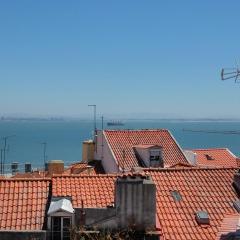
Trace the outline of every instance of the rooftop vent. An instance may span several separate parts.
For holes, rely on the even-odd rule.
[[[208,212],[204,211],[198,211],[196,214],[196,220],[198,224],[210,224],[210,220],[209,217]]]
[[[205,154],[205,155],[208,161],[209,160],[214,160],[214,159],[211,155]]]
[[[176,190],[172,191],[171,190],[171,194],[175,201],[178,202],[182,200],[182,197],[180,193]]]
[[[235,209],[236,209],[239,214],[240,212],[240,200],[237,200],[233,202],[233,205]]]

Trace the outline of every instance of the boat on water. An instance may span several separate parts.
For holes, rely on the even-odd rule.
[[[118,121],[111,121],[107,122],[107,126],[122,126],[125,124],[121,121],[117,120]]]

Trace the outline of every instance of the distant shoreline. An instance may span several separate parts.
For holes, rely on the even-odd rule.
[[[137,121],[141,122],[148,121],[171,122],[240,122],[240,119],[236,118],[119,118],[116,120],[127,121]],[[58,117],[45,117],[47,118],[41,117],[0,117],[0,122],[11,122],[18,121],[27,122],[25,121],[34,122],[32,121],[41,122],[60,122],[79,121],[93,121],[93,119],[89,118],[84,118]],[[114,118],[106,118],[108,119],[103,120],[107,121]],[[101,120],[97,120],[98,123]]]

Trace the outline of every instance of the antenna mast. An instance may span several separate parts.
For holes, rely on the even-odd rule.
[[[101,140],[101,144],[102,150],[101,160],[103,160],[104,156],[104,151],[103,153],[104,149],[104,143],[103,145],[104,136],[103,138],[104,124],[104,118],[102,115],[101,119],[102,123],[102,135],[100,136],[102,136]]]
[[[7,144],[7,140],[12,137],[14,137],[17,135],[9,135],[11,136],[6,136],[2,137],[2,138],[4,142],[3,150],[2,148],[1,151],[1,174],[4,174],[5,172],[5,166],[6,158]]]
[[[46,152],[47,143],[45,142],[42,143],[43,147],[43,158],[44,166],[43,170],[45,170],[46,164],[47,159]]]
[[[94,115],[94,120],[93,129],[94,127],[93,134],[93,140],[94,138],[97,130],[96,123],[96,104],[91,104],[87,106],[92,107],[93,107]]]

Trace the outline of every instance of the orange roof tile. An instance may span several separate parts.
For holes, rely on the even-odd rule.
[[[47,174],[47,172],[43,171],[33,171],[35,172],[23,173],[19,172],[12,176],[12,178],[19,178],[17,179],[22,178],[44,178]]]
[[[238,167],[237,160],[236,156],[232,153],[231,153],[229,149],[225,148],[212,148],[210,149],[196,149],[190,150],[197,154],[197,164],[200,166],[221,167]]]
[[[150,146],[157,145],[162,147],[164,166],[167,167],[173,165],[177,163],[188,163],[186,158],[181,149],[173,137],[168,130],[162,129],[156,130],[105,130],[104,133],[109,144],[112,150],[116,160],[118,162],[119,166],[126,169],[127,168],[131,169],[133,167],[139,166],[139,164],[133,148],[137,145],[148,145]],[[125,160],[124,162],[123,155],[123,150],[125,150]]]
[[[225,214],[236,214],[237,212],[233,206],[232,202],[238,199],[238,195],[232,185],[234,173],[238,170],[235,168],[180,168],[176,169],[145,169],[144,172],[151,176],[156,185],[157,191],[157,217],[158,215],[157,227],[165,239],[176,239],[180,240],[191,239],[202,239],[215,240],[217,235],[221,230],[221,225],[224,218]],[[53,196],[72,196],[74,207],[80,207],[82,199],[85,207],[105,207],[114,201],[114,183],[117,175],[74,175],[69,176],[53,176],[52,185]],[[198,225],[195,219],[196,212],[202,210],[207,211],[210,218],[210,225]],[[173,190],[180,195],[180,201],[176,201],[173,196]]]
[[[217,236],[216,240],[226,240],[231,238],[226,238],[226,235],[230,233],[233,233],[240,229],[240,214],[226,214],[226,217],[225,215],[221,225],[220,230]]]
[[[45,218],[45,213],[49,192],[50,179],[0,179],[0,230],[42,230]]]
[[[232,206],[232,202],[238,199],[237,193],[235,191],[232,186],[233,176],[237,169],[231,168],[213,168],[203,169],[185,168],[183,169],[159,169],[155,170],[151,169],[145,171],[150,174],[157,186],[157,212],[161,228],[165,239],[177,239],[181,240],[190,239],[211,239],[215,240],[216,236],[219,231],[221,223],[226,213],[238,213]],[[203,210],[208,212],[210,219],[210,225],[198,225],[195,219],[195,212]],[[181,197],[180,201],[173,200],[172,191],[177,191]]]
[[[64,174],[78,174],[84,172],[84,171],[89,169],[89,167],[87,163],[80,162],[78,163],[74,163],[66,169],[64,170]]]
[[[114,183],[117,176],[115,175],[100,174],[98,175],[73,175],[65,176],[61,175],[57,176],[53,176],[52,181],[52,195],[56,197],[59,196],[71,196],[72,198],[73,207],[81,207],[81,201],[83,201],[84,207],[105,207],[113,202],[114,198]]]
[[[70,166],[66,169],[65,169],[63,174],[69,175],[70,174],[98,174],[105,173],[100,161],[94,161],[94,160],[88,163],[81,162],[75,163]]]

